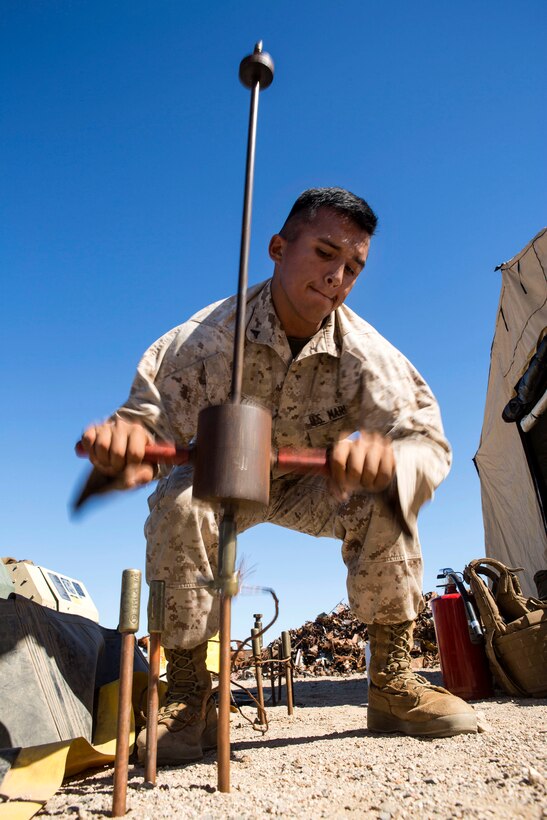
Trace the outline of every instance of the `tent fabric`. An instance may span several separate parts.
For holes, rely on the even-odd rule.
[[[17,594],[12,594],[6,599],[0,598],[0,819],[29,820],[59,788],[64,777],[94,766],[112,762],[114,758],[118,700],[121,635],[115,630],[105,628],[81,616],[54,611]],[[133,688],[133,714],[139,717],[147,685],[147,664],[135,645]],[[132,717],[131,745],[134,741],[134,721]]]
[[[101,686],[118,678],[121,636],[116,630],[107,629],[84,617],[51,610],[17,594],[13,594],[7,599],[0,599],[0,747],[25,747],[82,737],[91,742],[95,699]],[[140,651],[135,648],[135,670],[146,672],[147,665]]]
[[[500,266],[502,285],[492,349],[485,410],[480,443],[475,459],[480,479],[486,553],[512,567],[525,567],[520,580],[525,595],[536,595],[533,577],[536,572],[547,569],[547,536],[540,506],[517,424],[503,422],[502,415],[505,406],[516,394],[515,388],[528,367],[547,331],[547,228],[543,228],[514,258]]]
[[[92,767],[95,768],[114,763],[116,743],[117,716],[119,697],[119,679],[102,686],[98,692],[92,742],[80,737],[27,747],[0,751],[0,762],[4,763],[0,778],[0,811],[0,820],[30,820],[58,790],[65,777],[72,776]],[[147,674],[138,670],[133,677],[133,708],[130,727],[129,750],[133,751],[135,736],[135,705],[141,698],[147,683]]]
[[[0,820],[29,820],[59,788],[64,777],[113,762],[115,753],[119,687],[121,634],[80,616],[54,611],[13,592],[7,599],[0,598]],[[142,727],[148,681],[147,663],[135,645],[130,742],[130,753],[134,744],[135,726]],[[219,673],[219,640],[212,639],[208,645],[207,663],[209,670]],[[160,680],[160,700],[164,694],[167,684]]]

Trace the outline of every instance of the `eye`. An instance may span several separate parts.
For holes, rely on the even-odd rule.
[[[346,273],[351,276],[353,277],[357,276],[357,274],[358,272],[348,265],[346,265],[345,268]]]
[[[316,253],[320,258],[325,259],[329,258],[330,256],[329,252],[328,252],[323,249],[319,247],[316,247]]]

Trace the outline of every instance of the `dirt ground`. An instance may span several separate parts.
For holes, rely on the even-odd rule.
[[[263,736],[237,714],[232,715],[231,793],[218,793],[215,753],[209,754],[201,761],[179,768],[159,769],[156,788],[144,784],[142,766],[130,765],[127,804],[129,817],[141,820],[168,818],[187,818],[248,820],[280,815],[293,818],[341,818],[349,815],[360,818],[547,818],[547,700],[500,697],[474,703],[483,732],[446,739],[421,740],[399,736],[373,735],[366,730],[367,685],[362,674],[345,677],[300,678],[295,681],[296,709],[290,718],[285,705],[268,706],[269,731]],[[69,779],[37,816],[89,820],[110,816],[112,797],[112,766]],[[438,671],[427,670],[424,674],[436,684],[441,683]],[[253,719],[256,713],[248,706],[245,712]]]

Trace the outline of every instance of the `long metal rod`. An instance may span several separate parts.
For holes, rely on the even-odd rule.
[[[218,759],[218,790],[227,794],[230,790],[230,711],[231,689],[231,606],[232,596],[237,594],[237,576],[235,569],[237,542],[235,516],[235,512],[231,505],[226,505],[219,527],[218,578],[220,594],[219,700],[217,739]]]
[[[218,790],[222,793],[230,793],[230,684],[231,662],[230,642],[231,620],[231,596],[222,593],[220,603],[220,646],[219,669],[219,708],[217,738],[218,758]]]
[[[145,781],[153,785],[156,785],[157,761],[157,743],[159,696],[160,659],[161,645],[161,635],[157,633],[151,633],[149,647],[149,666],[147,712],[146,743],[145,772]]]
[[[292,655],[290,633],[284,630],[281,634],[282,655],[285,662],[285,673],[287,696],[287,710],[289,715],[293,715],[293,688],[292,665]]]
[[[128,775],[129,741],[131,718],[131,702],[134,652],[134,636],[130,632],[122,635],[120,670],[118,716],[113,788],[112,817],[118,817],[126,815],[126,802]]]
[[[230,399],[232,403],[240,403],[242,392],[243,362],[245,330],[247,285],[252,209],[257,121],[260,84],[257,80],[251,91],[250,113],[249,118],[243,216],[240,252],[239,271],[234,348],[234,356]]]
[[[255,674],[257,686],[257,719],[260,724],[266,724],[266,715],[264,705],[263,680],[261,660],[262,660],[262,655],[260,641],[257,628],[253,628],[251,631],[252,641],[252,648],[255,664]]]
[[[128,774],[129,740],[131,720],[133,671],[135,644],[134,634],[138,631],[139,625],[140,592],[141,586],[141,571],[134,569],[125,569],[122,574],[122,584],[120,606],[120,616],[118,630],[122,635],[120,665],[119,694],[113,790],[112,817],[118,817],[126,815],[126,801]]]
[[[274,660],[273,651],[273,647],[269,649],[270,661],[269,665],[270,673],[271,697],[272,705],[276,705],[277,701],[276,694],[276,679],[275,668],[276,664]]]
[[[148,616],[149,644],[149,665],[147,711],[145,771],[145,781],[153,785],[156,785],[157,761],[157,742],[158,726],[161,637],[164,629],[165,613],[165,581],[155,579],[150,581],[150,588],[147,612]]]

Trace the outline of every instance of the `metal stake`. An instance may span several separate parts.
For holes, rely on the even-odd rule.
[[[147,711],[146,738],[145,781],[153,785],[156,785],[157,755],[157,743],[159,695],[160,660],[161,646],[161,634],[164,628],[165,606],[165,581],[150,581],[150,588],[148,604],[148,629],[150,637],[149,650],[149,665]]]
[[[226,508],[219,529],[219,575],[220,597],[220,636],[219,659],[219,708],[217,738],[218,758],[218,791],[226,793],[230,792],[230,715],[231,649],[231,598],[237,593],[238,582],[235,570],[236,548],[236,529],[233,510]]]
[[[129,742],[131,714],[133,667],[135,643],[134,636],[139,627],[139,617],[141,582],[141,571],[136,569],[123,570],[120,609],[120,616],[118,630],[122,635],[120,666],[119,694],[114,779],[112,816],[117,817],[126,815],[126,801],[128,774]]]
[[[278,700],[281,705],[282,699],[282,685],[284,669],[284,665],[281,661],[282,653],[282,648],[281,641],[277,642],[278,663],[277,661],[278,677]]]
[[[272,705],[276,705],[277,701],[275,687],[275,664],[273,652],[273,646],[271,646],[269,651],[270,659],[269,668],[270,666],[270,673],[271,695]]]
[[[261,725],[266,723],[266,715],[264,705],[264,701],[263,682],[261,660],[262,655],[260,643],[260,638],[258,635],[259,630],[256,628],[251,629],[252,643],[252,647],[255,663],[255,674],[257,685],[257,701],[258,699],[257,714],[258,721]]]
[[[254,629],[261,633],[263,629],[263,624],[262,622],[263,614],[259,613],[253,614],[254,620]],[[261,650],[263,647],[263,636],[264,635],[260,634],[259,639]]]
[[[293,692],[292,669],[292,658],[290,633],[286,631],[281,632],[282,650],[282,655],[285,662],[285,672],[287,696],[287,710],[289,715],[293,715]]]

